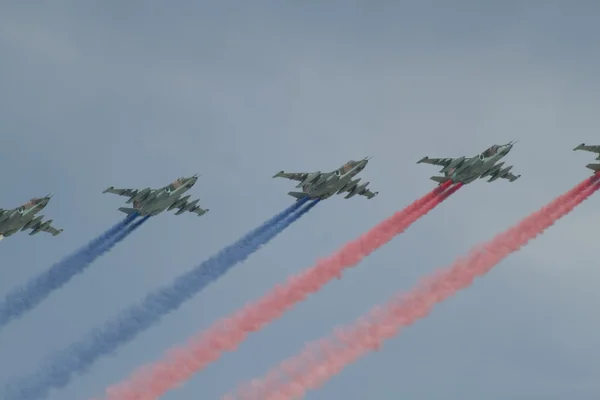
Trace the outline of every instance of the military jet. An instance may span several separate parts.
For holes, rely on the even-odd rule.
[[[587,151],[597,153],[599,154],[596,160],[600,160],[600,145],[586,145],[584,142],[573,149],[574,151],[579,150]],[[600,171],[600,164],[589,163],[586,167],[592,170],[597,172]]]
[[[52,220],[42,221],[43,215],[38,216],[34,215],[45,208],[49,202],[52,195],[48,195],[42,198],[33,198],[28,202],[14,209],[8,210],[0,209],[0,239],[6,237],[10,236],[20,230],[23,231],[29,229],[33,230],[28,235],[34,235],[42,231],[49,233],[55,236],[63,232],[63,229],[57,229],[51,226]]]
[[[127,214],[137,213],[143,216],[154,216],[168,210],[179,209],[175,214],[179,215],[186,211],[195,213],[201,216],[210,210],[208,209],[203,209],[196,205],[199,200],[188,202],[190,195],[181,196],[197,183],[198,175],[187,178],[181,177],[168,185],[158,189],[145,188],[140,190],[136,189],[116,189],[112,186],[106,189],[103,193],[110,193],[119,195],[129,197],[126,203],[132,204],[133,208],[127,207],[122,207],[117,210]]]
[[[355,179],[352,178],[364,169],[370,158],[365,158],[359,161],[350,160],[341,167],[331,172],[323,172],[319,171],[312,173],[287,173],[283,171],[278,172],[273,178],[280,177],[301,182],[295,187],[302,188],[302,191],[292,191],[287,194],[294,197],[298,200],[308,197],[311,199],[326,199],[335,194],[348,193],[345,197],[346,199],[358,194],[371,199],[376,196],[379,192],[372,192],[366,188],[369,182],[359,184],[361,178]]]
[[[426,163],[443,167],[440,172],[444,174],[443,176],[434,176],[430,178],[440,184],[450,180],[455,183],[459,183],[467,184],[472,182],[477,179],[489,176],[488,182],[491,182],[499,178],[503,178],[513,182],[518,179],[521,175],[516,176],[509,172],[512,166],[502,168],[504,162],[497,163],[502,157],[506,156],[516,142],[509,142],[508,144],[502,145],[494,145],[475,157],[445,158],[434,158],[424,157],[416,163]]]

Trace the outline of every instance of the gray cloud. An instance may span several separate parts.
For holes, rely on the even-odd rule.
[[[46,213],[66,230],[59,238],[18,235],[2,242],[4,262],[0,293],[24,281],[118,220],[120,200],[100,193],[107,186],[158,187],[183,174],[204,173],[193,192],[211,212],[202,218],[161,216],[27,316],[2,332],[0,376],[29,371],[50,351],[61,348],[156,287],[161,286],[289,204],[287,183],[269,179],[279,169],[302,171],[333,169],[351,157],[375,156],[363,175],[382,194],[373,201],[333,199],[324,203],[241,266],[111,358],[104,359],[66,389],[51,396],[51,400],[89,398],[200,329],[326,255],[431,188],[435,168],[413,164],[423,156],[473,155],[494,143],[521,140],[506,160],[524,177],[513,184],[479,182],[469,186],[376,254],[286,315],[165,399],[220,396],[240,381],[262,374],[267,368],[300,349],[302,343],[328,333],[334,325],[347,323],[399,290],[410,288],[419,278],[467,251],[476,242],[490,238],[586,177],[591,155],[570,152],[580,142],[597,143],[599,97],[596,4],[545,2],[543,7],[510,2],[500,4],[367,2],[349,1],[316,5],[264,2],[249,4],[181,2],[177,6],[82,6],[67,1],[50,6],[5,5],[0,15],[0,115],[3,125],[0,167],[4,172],[3,208],[14,206],[37,194],[57,193]],[[537,240],[383,348],[347,370],[309,398],[385,399],[403,394],[425,399],[450,398],[533,399],[596,398],[600,392],[596,379],[600,367],[593,334],[600,325],[597,315],[595,236],[599,216],[591,199]]]

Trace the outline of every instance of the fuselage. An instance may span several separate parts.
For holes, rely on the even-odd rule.
[[[134,207],[140,215],[149,215],[154,216],[166,210],[176,202],[186,192],[195,184],[197,178],[193,177],[191,178],[180,178],[164,188],[152,190],[138,198],[134,198],[132,202]]]
[[[22,205],[15,209],[7,211],[0,216],[0,234],[5,237],[10,236],[29,224],[33,219],[40,220],[44,217],[40,216],[36,217],[36,213],[42,210],[48,203],[49,199],[47,198],[34,198],[27,203]]]
[[[322,174],[314,181],[301,183],[302,190],[310,199],[326,199],[339,192],[347,186],[353,178],[364,169],[368,162],[366,159],[359,161],[350,161],[340,168],[327,174]]]
[[[460,166],[456,167],[449,166],[449,168],[442,170],[446,177],[451,178],[453,182],[467,184],[472,182],[477,179],[481,178],[484,174],[492,169],[500,159],[507,155],[513,145],[509,144],[507,145],[495,145],[489,148],[485,151],[477,156],[465,160]]]

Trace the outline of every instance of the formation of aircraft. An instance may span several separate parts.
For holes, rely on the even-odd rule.
[[[358,161],[350,160],[339,168],[329,172],[310,172],[292,173],[281,171],[273,176],[298,181],[297,187],[302,190],[287,193],[298,200],[305,198],[314,199],[326,199],[334,195],[346,193],[345,199],[358,195],[371,199],[379,194],[366,188],[369,182],[360,183],[361,178],[355,178],[368,164],[370,156]],[[141,216],[154,216],[166,211],[177,209],[176,216],[186,212],[191,212],[201,216],[210,210],[198,206],[199,199],[189,201],[190,195],[182,196],[197,183],[198,173],[190,177],[182,177],[163,187],[156,189],[147,188],[141,189],[116,189],[111,186],[103,192],[128,197],[127,203],[132,207],[121,207],[117,210],[129,215],[136,213]],[[489,177],[488,183],[500,178],[513,182],[521,176],[510,172],[512,166],[502,167],[506,163],[499,161],[508,154],[516,142],[512,141],[503,145],[493,145],[478,155],[473,157],[445,158],[433,158],[425,157],[417,162],[441,166],[442,176],[432,176],[431,179],[441,184],[450,180],[454,183],[468,184],[478,179]],[[19,231],[31,229],[30,236],[43,231],[56,236],[64,230],[52,227],[52,220],[43,221],[44,216],[36,214],[47,206],[52,195],[34,199],[16,208],[8,210],[0,209],[0,239],[10,236]],[[600,160],[600,145],[587,145],[583,143],[573,149],[598,153],[596,160]],[[590,163],[586,167],[600,173],[600,164]]]
[[[177,208],[178,210],[174,215],[179,215],[187,211],[195,213],[200,217],[210,210],[196,206],[200,199],[188,202],[190,195],[182,197],[183,194],[193,187],[198,178],[197,174],[189,178],[181,177],[168,185],[158,189],[145,188],[140,190],[136,189],[116,189],[112,186],[106,189],[103,193],[110,193],[128,197],[130,198],[125,202],[132,205],[132,207],[121,207],[117,210],[127,214],[132,214],[136,213],[143,216],[155,216],[165,211],[169,211]]]
[[[471,157],[447,158],[434,158],[424,157],[416,163],[426,163],[443,167],[440,171],[444,176],[434,176],[430,178],[441,185],[450,179],[455,183],[459,183],[467,184],[472,182],[477,179],[489,176],[488,182],[491,182],[499,178],[503,178],[513,182],[518,179],[521,175],[515,175],[509,172],[512,166],[502,167],[505,162],[497,162],[508,154],[516,142],[509,142],[508,144],[502,145],[493,145],[478,155]]]
[[[300,182],[295,186],[303,191],[292,191],[287,194],[294,197],[298,200],[308,197],[311,199],[326,199],[336,194],[347,192],[346,199],[358,194],[371,199],[376,196],[379,192],[372,192],[366,188],[369,182],[359,184],[360,178],[352,179],[365,168],[370,158],[368,157],[358,161],[350,160],[338,169],[328,172],[323,172],[319,171],[310,173],[287,173],[283,171],[278,172],[273,178],[281,177]]]
[[[34,235],[42,231],[47,232],[55,236],[61,233],[64,229],[56,229],[51,225],[52,220],[43,221],[44,215],[36,216],[36,214],[47,206],[52,196],[48,195],[41,198],[33,198],[28,202],[14,209],[6,210],[0,208],[0,239],[6,237],[10,236],[20,230],[23,231],[29,229],[33,230],[28,235]]]

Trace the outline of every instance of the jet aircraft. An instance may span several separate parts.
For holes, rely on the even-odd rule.
[[[63,229],[56,229],[51,224],[53,220],[42,221],[43,215],[36,216],[37,213],[46,207],[49,202],[52,195],[48,195],[42,198],[33,198],[28,202],[14,209],[8,210],[0,209],[0,239],[6,237],[10,236],[20,230],[23,231],[29,229],[33,230],[28,235],[34,235],[42,231],[49,233],[55,236],[63,232]]]
[[[478,155],[473,157],[445,158],[434,158],[424,157],[416,163],[426,163],[443,167],[440,171],[444,176],[434,176],[430,178],[440,184],[450,180],[455,183],[459,183],[467,184],[472,182],[477,179],[489,176],[488,182],[491,182],[499,178],[503,178],[513,182],[518,179],[521,175],[516,176],[510,172],[512,165],[502,169],[504,162],[496,163],[501,159],[508,154],[516,142],[509,142],[508,144],[502,145],[494,145]]]
[[[369,182],[359,184],[361,178],[353,179],[355,175],[362,171],[368,163],[369,157],[359,161],[350,160],[341,167],[331,172],[323,172],[319,171],[311,173],[287,173],[283,171],[278,172],[273,178],[280,177],[300,182],[296,187],[303,191],[292,191],[287,194],[299,200],[305,197],[312,199],[326,199],[335,194],[348,193],[345,197],[346,199],[358,194],[371,199],[376,196],[379,192],[372,192],[366,188]]]
[[[178,211],[174,214],[179,215],[186,211],[195,213],[201,216],[210,210],[197,207],[198,199],[188,202],[190,195],[181,196],[197,183],[198,175],[187,178],[181,177],[168,185],[158,189],[145,188],[140,190],[136,189],[116,189],[112,186],[106,189],[103,193],[110,193],[119,195],[129,197],[126,203],[130,204],[134,207],[122,207],[118,210],[127,214],[137,213],[143,216],[154,216],[168,210],[169,211],[178,208]]]
[[[600,145],[586,145],[584,142],[573,149],[574,151],[579,150],[587,151],[597,153],[599,154],[596,160],[600,160]],[[596,172],[600,171],[600,164],[589,163],[586,167]]]

